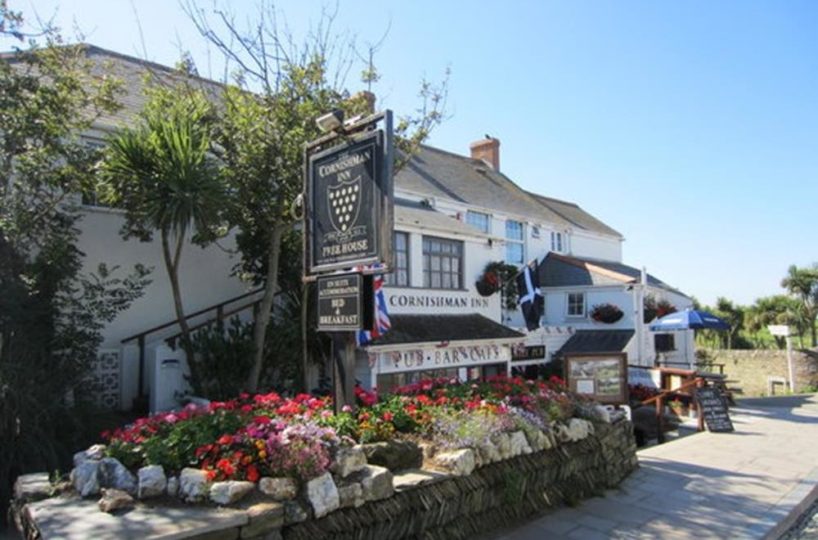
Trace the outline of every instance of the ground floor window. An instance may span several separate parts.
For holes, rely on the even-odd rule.
[[[458,378],[458,368],[452,369],[430,370],[387,374],[379,374],[377,377],[377,388],[379,393],[390,393],[396,388],[418,382],[423,379],[446,378]]]
[[[656,352],[667,352],[676,350],[675,343],[674,334],[654,334],[654,343]]]

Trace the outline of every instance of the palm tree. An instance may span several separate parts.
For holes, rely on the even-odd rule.
[[[789,293],[798,298],[802,305],[804,315],[811,333],[811,342],[813,347],[818,346],[818,337],[816,333],[815,321],[818,316],[818,263],[809,268],[799,268],[792,264],[788,269],[787,275],[782,279],[781,286],[786,289]]]
[[[125,238],[135,236],[148,241],[156,230],[160,235],[163,258],[172,291],[175,311],[181,334],[181,345],[187,357],[194,391],[200,390],[197,366],[190,337],[190,329],[185,316],[179,280],[179,267],[185,242],[189,237],[193,242],[203,245],[214,238],[224,194],[218,167],[209,152],[213,117],[212,108],[202,93],[186,87],[148,89],[148,100],[136,127],[123,129],[110,139],[103,165],[109,201],[126,211],[126,222],[122,232]]]

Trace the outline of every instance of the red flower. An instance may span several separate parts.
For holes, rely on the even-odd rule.
[[[217,462],[216,467],[227,477],[232,476],[235,472],[235,468],[231,462],[227,458],[222,458]]]
[[[259,472],[255,465],[252,464],[247,467],[246,472],[246,479],[251,482],[257,482],[260,476]]]
[[[253,422],[253,423],[261,425],[266,425],[271,423],[271,419],[270,418],[266,416],[261,415],[259,416],[254,417]]]
[[[221,436],[217,441],[218,444],[223,446],[230,445],[233,441],[233,440],[232,436],[228,435],[224,434],[226,435]]]
[[[393,415],[391,412],[387,411],[383,413],[383,420],[389,422],[391,422],[393,419]]]

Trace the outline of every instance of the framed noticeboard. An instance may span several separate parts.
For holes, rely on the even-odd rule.
[[[612,404],[624,404],[628,402],[627,367],[627,353],[584,353],[565,356],[565,374],[566,382],[572,391],[588,396],[601,403]]]
[[[380,262],[391,266],[391,247],[393,222],[392,207],[393,201],[391,139],[387,130],[372,131],[349,137],[348,141],[308,156],[306,175],[306,268],[311,275]]]

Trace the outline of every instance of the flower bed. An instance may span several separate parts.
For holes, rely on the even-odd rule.
[[[245,480],[255,483],[261,476],[292,477],[305,482],[329,470],[335,452],[340,446],[381,441],[408,436],[425,440],[442,449],[475,448],[495,433],[533,430],[548,431],[553,422],[566,421],[578,412],[588,417],[592,403],[568,392],[560,378],[553,378],[547,382],[499,376],[465,383],[445,379],[429,380],[397,389],[394,394],[381,396],[358,388],[356,394],[360,405],[357,411],[347,410],[334,415],[330,398],[319,398],[304,394],[287,399],[273,393],[252,396],[245,394],[227,402],[212,402],[207,407],[190,405],[183,410],[141,418],[131,425],[102,435],[107,444],[106,454],[133,470],[148,465],[159,465],[174,474],[187,466],[205,470],[210,481]]]
[[[128,523],[119,519],[117,510],[134,507],[138,515],[162,514],[162,506],[178,507],[178,503],[157,497],[177,497],[186,502],[211,502],[231,509],[211,515],[230,522],[223,525],[233,537],[262,538],[283,533],[315,537],[314,525],[338,532],[352,526],[381,531],[394,527],[406,536],[417,524],[414,512],[424,513],[423,528],[442,531],[463,519],[486,519],[506,515],[507,504],[497,490],[528,500],[518,479],[517,467],[528,467],[535,481],[524,514],[558,504],[577,488],[580,498],[600,488],[613,486],[636,465],[631,425],[593,402],[568,392],[561,380],[532,381],[519,378],[495,377],[466,383],[442,379],[422,381],[382,396],[359,388],[356,392],[360,407],[333,414],[330,399],[301,395],[288,399],[274,393],[238,398],[140,419],[128,426],[105,434],[106,445],[96,445],[75,455],[70,483],[50,484],[47,473],[30,475],[15,486],[14,517],[26,538],[48,538],[52,522],[75,522],[74,514],[85,516],[94,503],[87,498],[103,493],[96,505],[113,516],[102,519],[114,538]],[[463,498],[431,521],[407,490],[424,491],[422,496]],[[471,488],[479,485],[484,507],[469,506]],[[59,502],[31,502],[61,492]],[[27,485],[42,486],[33,497],[23,494]],[[554,463],[571,474],[554,477]],[[473,484],[467,478],[483,478]]]

